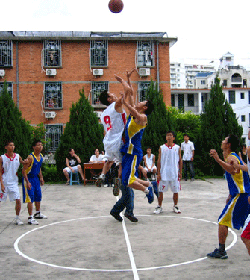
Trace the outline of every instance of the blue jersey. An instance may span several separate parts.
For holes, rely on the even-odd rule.
[[[238,194],[246,193],[250,194],[250,183],[249,179],[248,172],[247,172],[240,170],[240,172],[236,174],[233,175],[227,172],[226,171],[226,176],[228,183],[229,192],[231,196],[234,196]],[[243,163],[240,158],[237,154],[233,152],[229,155],[235,157],[240,165],[243,165]]]
[[[40,172],[43,160],[43,157],[41,153],[40,156],[40,160],[38,160],[36,156],[35,157],[34,153],[29,154],[32,155],[32,162],[28,169],[26,169],[26,174],[27,172],[28,178],[30,178],[37,177]]]
[[[130,115],[128,118],[125,128],[125,142],[122,148],[121,149],[121,153],[125,154],[136,155],[141,155],[142,153],[141,142],[144,130],[146,126],[146,125],[143,126],[138,124],[134,121],[134,117]]]

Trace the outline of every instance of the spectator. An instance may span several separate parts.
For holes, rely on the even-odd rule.
[[[145,169],[147,173],[146,173],[148,177],[148,173],[152,173],[152,179],[156,180],[156,175],[157,169],[155,165],[155,155],[151,153],[151,149],[149,146],[147,149],[147,154],[143,156],[144,168]]]
[[[91,163],[104,162],[103,155],[100,155],[99,150],[100,149],[96,149],[95,151],[95,155],[92,155],[89,162]]]
[[[79,172],[83,181],[84,181],[84,177],[82,169],[80,164],[81,162],[80,158],[75,153],[74,149],[71,148],[70,147],[68,156],[66,158],[66,168],[63,169],[63,172],[67,180],[66,184],[68,185],[69,183],[69,174],[72,172]]]
[[[184,134],[184,141],[185,142],[181,143],[181,150],[184,151],[183,156],[183,157],[184,175],[185,181],[187,181],[187,173],[188,165],[189,165],[191,181],[194,181],[194,176],[195,176],[193,164],[194,154],[194,150],[195,150],[193,142],[190,141],[189,138],[188,134]]]

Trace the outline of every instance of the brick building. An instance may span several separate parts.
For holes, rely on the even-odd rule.
[[[114,74],[125,76],[125,71],[137,67],[139,74],[132,75],[132,83],[135,90],[135,100],[143,100],[146,89],[152,80],[157,82],[163,94],[165,105],[171,105],[171,98],[169,64],[169,49],[176,42],[178,38],[169,38],[166,33],[135,33],[113,32],[24,32],[14,31],[12,32],[0,32],[0,91],[3,82],[7,81],[9,91],[25,119],[30,121],[33,126],[42,122],[46,125],[47,134],[52,140],[52,151],[56,149],[64,126],[69,119],[70,108],[73,102],[77,102],[79,98],[79,91],[84,87],[85,94],[97,113],[102,111],[104,107],[99,103],[98,95],[104,88],[112,92],[119,92],[122,86],[114,79]]]

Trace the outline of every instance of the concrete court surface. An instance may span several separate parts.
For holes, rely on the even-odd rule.
[[[152,214],[157,204],[156,199],[150,206],[141,191],[135,191],[135,215],[139,218],[139,223],[131,223],[127,218],[121,223],[110,216],[109,212],[116,199],[112,193],[112,188],[98,188],[93,185],[43,185],[43,191],[42,212],[49,217],[45,220],[40,220],[37,226],[27,224],[27,210],[26,205],[22,203],[21,217],[25,224],[19,227],[13,223],[14,214],[14,203],[6,202],[0,206],[0,260],[1,268],[0,279],[6,280],[13,279],[61,279],[88,279],[92,280],[111,279],[155,279],[159,280],[166,279],[174,280],[195,279],[250,279],[250,258],[243,243],[240,238],[240,231],[229,232],[226,247],[230,247],[227,251],[229,258],[225,260],[206,259],[206,254],[214,250],[218,246],[217,227],[215,223],[224,206],[228,193],[226,180],[222,179],[209,179],[205,181],[199,180],[192,182],[182,180],[182,190],[179,195],[179,206],[182,212],[180,215],[173,213],[172,208],[173,204],[171,190],[164,194],[163,213],[159,215]]]

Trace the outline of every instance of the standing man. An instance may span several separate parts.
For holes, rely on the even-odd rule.
[[[163,192],[166,192],[170,187],[173,194],[173,200],[174,204],[173,206],[173,210],[176,214],[180,214],[181,212],[178,206],[178,194],[180,190],[180,182],[182,174],[182,166],[181,151],[180,147],[174,143],[175,137],[175,133],[172,131],[168,131],[166,134],[167,143],[161,146],[159,150],[159,154],[157,164],[157,181],[159,181],[159,188],[158,205],[153,213],[158,214],[162,213]]]
[[[225,244],[228,233],[228,227],[237,229],[238,230],[243,227],[246,219],[248,215],[250,208],[248,201],[248,199],[250,192],[250,184],[248,174],[246,171],[243,171],[239,168],[233,167],[239,165],[243,166],[244,165],[240,158],[236,152],[240,144],[238,138],[234,135],[230,135],[223,140],[221,147],[225,160],[225,161],[220,159],[216,150],[212,149],[210,150],[210,154],[220,165],[225,171],[227,181],[228,181],[229,194],[226,203],[225,207],[222,212],[218,219],[219,225],[218,233],[219,239],[219,248],[217,248],[212,252],[206,255],[211,258],[227,259],[228,256],[225,250]]]
[[[29,215],[28,220],[28,224],[32,225],[36,225],[40,224],[34,219],[47,219],[47,217],[40,212],[40,209],[42,197],[42,193],[40,184],[43,185],[44,183],[43,177],[41,169],[43,158],[41,152],[43,149],[43,143],[39,140],[35,140],[33,143],[33,152],[28,156],[27,160],[27,164],[24,165],[22,170],[23,178],[22,182],[23,192],[23,202],[28,204],[28,213]],[[35,203],[36,211],[33,218],[32,211],[33,213],[33,201]]]
[[[191,181],[194,181],[194,176],[195,176],[193,164],[194,156],[194,150],[195,150],[193,142],[190,141],[189,138],[188,134],[184,134],[184,141],[185,142],[181,143],[181,150],[184,151],[183,155],[183,159],[184,173],[185,181],[187,181],[187,171],[189,165]]]
[[[0,180],[1,186],[0,201],[6,201],[8,194],[10,202],[15,201],[16,203],[16,208],[15,206],[16,213],[16,217],[15,221],[16,225],[23,225],[23,223],[20,218],[19,216],[21,208],[21,203],[19,190],[18,183],[18,179],[17,172],[21,162],[23,164],[27,161],[23,161],[20,155],[15,153],[14,152],[15,146],[13,141],[8,141],[5,146],[6,152],[4,155],[1,155],[0,160]]]

